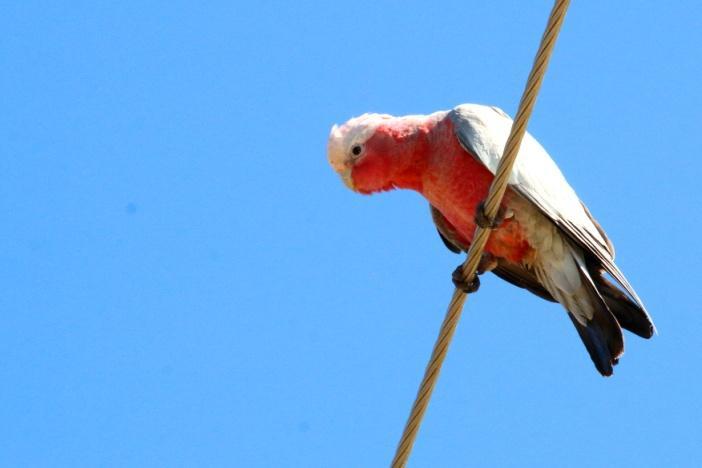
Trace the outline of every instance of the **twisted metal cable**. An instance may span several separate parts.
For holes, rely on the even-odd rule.
[[[501,159],[484,205],[486,217],[492,220],[496,217],[530,117],[555,43],[569,5],[570,0],[556,0],[552,10],[529,76]],[[456,329],[467,294],[456,288],[452,297],[429,362],[391,465],[392,468],[401,468],[405,467],[418,432],[421,422],[437,380],[451,340]],[[490,230],[477,227],[467,257],[462,267],[464,278],[474,278],[485,246],[490,235]]]

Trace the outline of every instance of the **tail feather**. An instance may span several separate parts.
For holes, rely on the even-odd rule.
[[[599,291],[611,312],[612,312],[621,326],[635,334],[644,338],[651,338],[655,332],[655,328],[653,323],[646,311],[612,283],[600,275],[594,275],[594,280]]]
[[[613,366],[618,363],[619,357],[623,354],[624,342],[621,327],[615,316],[608,306],[607,300],[599,293],[596,285],[585,265],[574,251],[573,258],[577,266],[580,279],[580,285],[575,291],[567,292],[558,287],[551,276],[544,269],[538,268],[536,272],[539,279],[546,288],[566,309],[597,370],[604,376],[609,376],[613,374]]]
[[[613,373],[613,365],[616,364],[616,360],[612,359],[608,346],[606,346],[606,338],[601,328],[595,325],[583,326],[573,314],[568,313],[578,333],[598,371],[604,376],[611,376]]]
[[[606,304],[602,301],[596,310],[592,319],[583,324],[579,320],[573,313],[569,311],[569,315],[597,370],[604,376],[611,376],[613,373],[613,366],[617,364],[624,348],[623,338],[620,327],[612,313],[606,308]]]
[[[613,367],[618,361],[624,350],[624,343],[621,328],[615,317],[609,309],[603,297],[599,295],[595,289],[588,284],[584,284],[579,292],[584,294],[577,301],[570,298],[565,299],[564,304],[568,310],[569,315],[595,366],[602,375],[609,376],[613,374]],[[585,308],[589,308],[592,318],[584,319]]]

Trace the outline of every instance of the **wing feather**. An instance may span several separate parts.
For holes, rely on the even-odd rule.
[[[510,187],[535,205],[567,235],[587,252],[596,258],[602,266],[627,292],[645,311],[642,302],[623,274],[614,263],[614,249],[611,242],[566,180],[560,170],[542,146],[527,132],[524,137],[509,181]],[[473,104],[465,104],[455,108],[449,114],[460,142],[467,152],[478,160],[494,174],[498,166],[513,120],[499,108]]]

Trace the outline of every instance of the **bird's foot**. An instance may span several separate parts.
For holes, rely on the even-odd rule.
[[[485,200],[479,203],[476,209],[474,222],[480,227],[484,229],[489,229],[493,230],[498,228],[505,220],[510,219],[514,216],[514,212],[511,210],[503,206],[500,207],[496,216],[494,219],[490,219],[485,212]]]
[[[480,286],[480,281],[478,275],[491,271],[499,265],[496,257],[488,252],[484,252],[481,257],[476,274],[472,280],[469,280],[464,277],[462,264],[457,267],[452,274],[452,280],[456,288],[457,288],[468,294],[476,292]]]
[[[464,293],[469,294],[477,292],[480,286],[480,282],[479,278],[477,274],[471,280],[467,280],[464,276],[463,271],[462,264],[456,268],[452,274],[452,280],[456,288],[462,290]]]

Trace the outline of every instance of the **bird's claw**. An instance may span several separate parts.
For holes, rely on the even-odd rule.
[[[511,210],[507,209],[503,206],[500,207],[496,216],[494,219],[490,219],[485,212],[485,200],[479,203],[476,209],[474,222],[480,227],[484,229],[488,229],[495,230],[507,219],[513,218],[514,214]]]
[[[456,288],[462,290],[464,293],[469,294],[476,292],[480,286],[480,281],[478,275],[474,275],[473,280],[468,280],[464,277],[462,265],[459,265],[452,274],[452,280]]]
[[[459,265],[452,273],[452,280],[456,288],[460,289],[467,294],[474,293],[479,289],[480,285],[479,275],[494,270],[498,265],[498,261],[496,257],[488,252],[483,252],[475,274],[473,279],[469,281],[464,277],[463,268],[463,264]]]

